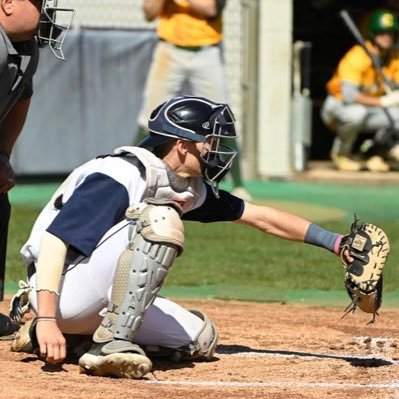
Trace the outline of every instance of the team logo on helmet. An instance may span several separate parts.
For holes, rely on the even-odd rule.
[[[211,122],[207,121],[203,123],[202,126],[203,128],[209,130],[211,128],[210,123]]]
[[[386,13],[381,16],[381,21],[382,25],[388,28],[390,28],[394,26],[394,17],[393,15],[389,13]]]

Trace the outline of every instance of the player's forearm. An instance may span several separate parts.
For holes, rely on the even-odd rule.
[[[373,106],[378,107],[376,106],[381,106],[379,97],[370,96],[366,94],[362,93],[359,93],[355,100],[356,103],[367,106]]]
[[[311,223],[308,220],[281,210],[266,206],[262,206],[246,203],[244,212],[239,222],[240,223],[246,224],[256,228],[264,232],[270,234],[286,239],[296,241],[304,241],[306,233]]]
[[[56,317],[57,313],[58,303],[58,296],[56,293],[47,291],[38,291],[37,294],[37,303],[38,308],[37,317],[47,317],[51,318]]]
[[[209,18],[215,17],[217,15],[217,11],[216,0],[188,0],[188,3],[190,3],[191,8],[203,16]]]
[[[142,8],[144,13],[144,15],[147,21],[152,21],[158,17],[160,15],[165,3],[165,1],[171,1],[169,0],[144,0]]]
[[[25,99],[27,100],[18,101],[9,112],[3,120],[0,125],[0,150],[10,155],[15,143],[21,132],[25,122],[29,107],[30,103],[30,99]]]
[[[38,316],[53,317],[56,315],[58,300],[59,285],[67,251],[67,245],[61,240],[52,234],[44,231],[40,244],[39,255],[36,267],[36,287],[38,303]]]
[[[323,248],[338,254],[338,247],[341,240],[342,236],[336,233],[327,230],[303,218],[284,211],[269,207],[263,206],[258,206],[251,204],[246,204],[245,210],[239,222],[255,227],[264,232],[289,240],[302,242]]]

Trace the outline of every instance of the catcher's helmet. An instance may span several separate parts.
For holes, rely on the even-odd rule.
[[[396,33],[398,29],[398,21],[395,15],[391,11],[383,10],[378,10],[371,15],[370,20],[368,26],[368,33],[370,38],[374,38],[377,33],[381,32],[389,32]]]
[[[149,119],[148,126],[150,133],[139,145],[150,150],[171,140],[181,139],[191,141],[209,143],[204,148],[201,154],[202,170],[204,178],[210,183],[216,196],[218,192],[218,184],[231,167],[233,160],[237,154],[236,150],[222,144],[220,140],[224,138],[236,139],[235,120],[232,112],[228,104],[216,103],[203,97],[183,96],[178,96],[158,106],[152,113]]]
[[[39,45],[41,47],[48,45],[55,56],[60,59],[65,59],[62,49],[62,46],[73,19],[74,13],[73,9],[58,7],[58,0],[43,0],[39,25],[37,36]]]

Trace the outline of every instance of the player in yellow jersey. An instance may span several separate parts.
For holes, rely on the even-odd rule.
[[[221,44],[223,39],[222,13],[227,0],[144,0],[143,9],[145,16],[148,21],[158,20],[157,33],[159,41],[154,52],[144,94],[144,102],[138,118],[139,131],[135,140],[137,144],[147,133],[147,123],[151,112],[160,103],[166,101],[179,94],[188,94],[208,98],[216,102],[227,103],[228,98]],[[234,189],[233,194],[245,200],[251,200],[251,196],[243,186],[239,161],[237,159],[231,171]]]
[[[399,63],[399,51],[394,46],[398,28],[398,22],[392,11],[378,10],[371,15],[368,27],[368,39],[366,45],[382,67],[383,73],[390,82],[390,86],[393,90],[388,90],[381,75],[374,67],[371,59],[360,45],[353,46],[340,61],[334,75],[327,84],[328,95],[322,107],[321,115],[323,122],[337,134],[331,153],[332,160],[339,170],[350,171],[358,171],[363,167],[363,163],[354,157],[353,148],[358,136],[363,132],[371,132],[377,135],[393,126],[399,129]],[[366,159],[364,165],[367,169],[377,172],[386,172],[391,168],[387,162],[390,158],[399,161],[399,145],[395,144],[395,138],[381,148],[374,147],[374,151]]]

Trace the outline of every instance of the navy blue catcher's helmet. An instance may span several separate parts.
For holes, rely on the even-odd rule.
[[[233,160],[237,154],[236,150],[222,144],[220,139],[237,139],[234,116],[228,104],[216,103],[203,97],[183,96],[178,96],[158,106],[152,113],[149,119],[148,126],[150,133],[139,145],[150,150],[171,140],[181,139],[190,141],[210,143],[204,149],[201,155],[204,177],[210,183],[216,195],[218,182],[222,179],[231,167]]]

